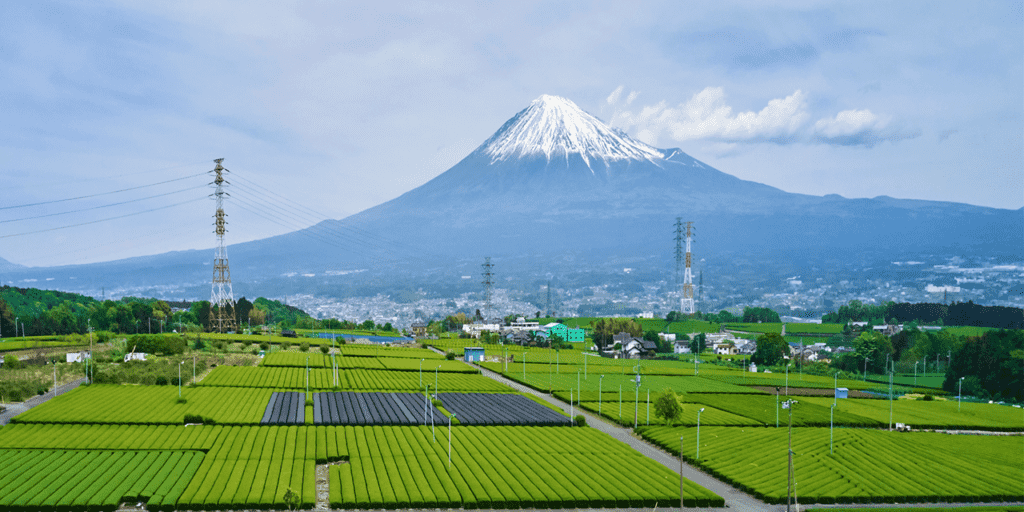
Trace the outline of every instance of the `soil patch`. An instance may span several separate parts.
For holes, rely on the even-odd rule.
[[[820,388],[798,388],[789,386],[789,395],[804,396],[822,396],[833,397],[833,389],[829,388],[824,389]],[[856,390],[848,390],[848,398],[878,398],[878,396]],[[775,394],[775,388],[772,386],[748,386],[750,387],[771,394]]]

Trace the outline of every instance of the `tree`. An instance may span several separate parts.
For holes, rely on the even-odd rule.
[[[707,348],[706,336],[705,333],[698,333],[691,341],[690,339],[689,347],[692,353],[697,354],[703,353]]]
[[[751,359],[752,362],[759,365],[772,366],[779,364],[783,361],[784,356],[789,354],[788,345],[784,338],[779,333],[768,333],[760,335],[756,340],[757,348]]]
[[[970,338],[953,354],[952,363],[947,371],[942,388],[951,393],[959,393],[958,380],[964,376],[962,386],[963,394],[986,397],[1002,400],[1024,401],[1024,331],[1016,330],[987,331],[982,337]]]
[[[862,365],[867,357],[867,369],[874,373],[884,373],[889,359],[893,352],[892,345],[889,339],[881,333],[872,330],[861,333],[858,337],[853,340],[854,353]]]
[[[655,415],[664,419],[665,423],[672,426],[682,414],[682,408],[679,403],[675,394],[672,390],[667,388],[655,397],[653,406]]]
[[[742,321],[745,323],[778,323],[782,321],[778,313],[768,308],[758,307],[745,307]]]
[[[612,344],[613,336],[622,332],[626,332],[633,336],[640,337],[644,331],[636,320],[628,318],[612,318],[608,319],[602,318],[593,323],[593,331],[592,338],[594,342],[598,347],[603,348]]]

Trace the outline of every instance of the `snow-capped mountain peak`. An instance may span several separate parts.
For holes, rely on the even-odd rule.
[[[567,99],[549,95],[542,95],[502,126],[481,148],[494,162],[522,156],[545,155],[549,160],[555,157],[567,158],[569,154],[579,154],[589,166],[591,160],[624,160],[628,159],[647,160],[663,159],[661,151],[608,126]]]

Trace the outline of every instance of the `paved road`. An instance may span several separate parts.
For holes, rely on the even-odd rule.
[[[0,414],[0,426],[7,425],[11,418],[54,397],[54,393],[50,392],[43,395],[34,397],[22,403],[5,404],[6,410]],[[56,395],[61,395],[77,387],[83,383],[86,379],[82,378],[70,383],[58,386]]]
[[[776,511],[784,510],[784,506],[770,505],[740,491],[689,465],[684,463],[682,476],[721,496],[725,501],[727,507],[734,510],[747,512]],[[637,437],[628,429],[609,423],[587,411],[573,408],[573,414],[583,414],[587,419],[587,425],[606,433],[630,446],[643,455],[662,464],[674,472],[679,473],[679,459]],[[570,412],[570,406],[558,399],[525,386],[484,368],[474,365],[481,370],[483,375],[500,382],[518,391],[529,393],[542,399],[568,413]]]

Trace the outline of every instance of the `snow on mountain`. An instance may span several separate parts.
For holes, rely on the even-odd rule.
[[[478,150],[491,157],[492,163],[524,156],[544,155],[549,161],[553,158],[567,158],[571,154],[579,154],[589,167],[592,160],[612,161],[617,160],[660,160],[665,157],[661,151],[608,126],[597,118],[585,112],[569,99],[543,94],[506,123]]]

